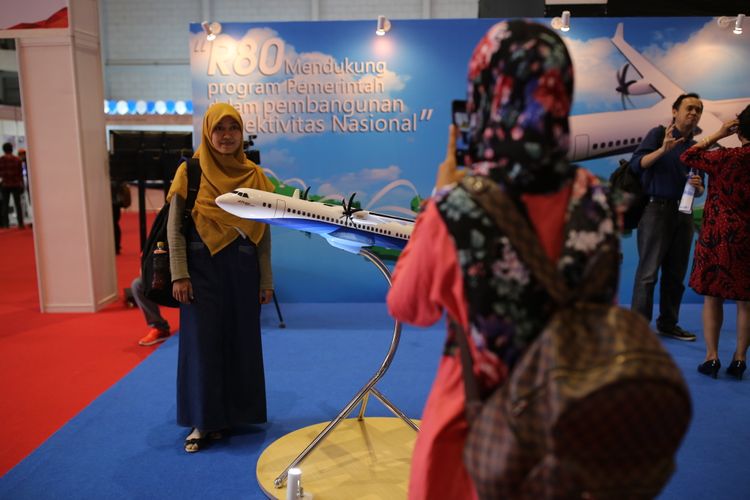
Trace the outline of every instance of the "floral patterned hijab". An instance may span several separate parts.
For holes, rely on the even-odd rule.
[[[557,191],[565,181],[573,177],[575,169],[566,159],[569,147],[569,126],[568,119],[573,93],[573,66],[564,43],[555,33],[543,26],[519,20],[495,24],[477,45],[470,60],[468,78],[469,82],[467,108],[471,125],[470,152],[473,173],[487,176],[510,187],[513,192],[546,193]]]
[[[473,134],[470,140],[473,175],[483,175],[495,181],[518,202],[519,210],[528,218],[520,194],[550,194],[558,192],[570,181],[571,192],[565,217],[563,247],[556,266],[571,291],[577,288],[593,255],[603,248],[619,249],[613,214],[606,190],[594,175],[566,161],[568,146],[568,116],[573,88],[572,65],[566,49],[559,37],[544,27],[523,21],[500,22],[490,29],[475,50],[469,66],[469,87],[468,106]],[[464,189],[459,185],[436,194],[436,205],[456,247],[469,312],[470,334],[477,351],[475,365],[488,387],[504,379],[503,367],[512,368],[521,354],[540,333],[553,311],[554,305],[545,289],[540,285],[508,238]],[[617,288],[617,267],[606,270],[606,285],[601,288],[594,302],[611,303]],[[446,347],[449,353],[456,347],[453,334]]]

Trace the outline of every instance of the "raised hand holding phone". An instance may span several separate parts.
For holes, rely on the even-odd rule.
[[[456,155],[456,164],[460,166],[465,166],[467,162],[469,139],[469,123],[468,114],[466,108],[466,101],[460,100],[454,100],[452,103],[451,115],[453,124],[457,129],[455,157]]]
[[[445,158],[439,166],[435,185],[435,189],[440,189],[450,184],[458,182],[465,176],[466,172],[458,169],[456,158],[456,142],[458,134],[458,130],[456,126],[452,124],[449,127],[448,141]]]

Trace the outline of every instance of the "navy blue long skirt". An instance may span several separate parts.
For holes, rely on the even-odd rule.
[[[259,271],[257,249],[249,240],[239,237],[213,257],[194,229],[191,229],[187,244],[188,266],[194,293],[194,302],[188,305],[180,304],[179,349],[177,383],[177,421],[179,425],[207,430],[223,429],[245,424],[262,423],[266,421],[266,407],[265,384],[260,330]]]

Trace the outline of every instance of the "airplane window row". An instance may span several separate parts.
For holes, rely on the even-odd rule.
[[[595,143],[591,146],[593,150],[608,148],[631,145],[640,144],[643,138],[639,137],[638,139],[634,138],[612,141],[607,142]]]
[[[300,210],[287,208],[287,212],[295,214],[302,215],[320,220],[323,220],[329,222],[337,222],[333,218],[314,214]]]
[[[405,234],[397,233],[393,233],[389,230],[382,229],[352,222],[352,226],[362,230],[380,233],[384,235],[401,237],[402,238],[409,238]],[[287,212],[294,214],[301,215],[329,222],[335,223],[340,222],[330,217],[314,214],[300,210],[287,208]],[[346,221],[344,223],[346,226]]]
[[[359,229],[370,231],[377,232],[384,235],[391,236],[399,237],[407,239],[409,237],[405,234],[382,229],[375,227],[369,227],[369,226],[352,222],[353,226]]]

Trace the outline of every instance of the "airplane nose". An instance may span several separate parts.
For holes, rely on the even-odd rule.
[[[215,199],[215,201],[217,205],[223,208],[224,206],[229,205],[232,197],[232,193],[226,193],[219,196]]]

